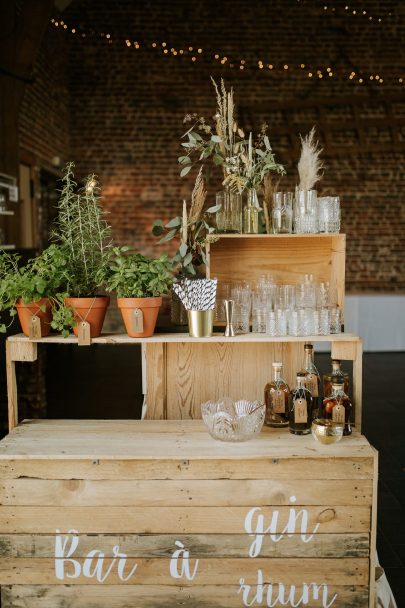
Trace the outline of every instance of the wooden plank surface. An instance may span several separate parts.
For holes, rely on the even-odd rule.
[[[127,344],[139,344],[143,343],[147,344],[162,343],[212,343],[223,342],[230,343],[249,342],[253,343],[262,342],[276,343],[281,342],[294,342],[303,344],[308,341],[313,342],[356,341],[360,338],[353,334],[345,333],[315,336],[307,336],[297,337],[293,336],[273,337],[260,333],[250,333],[224,339],[223,331],[215,333],[212,337],[204,338],[191,338],[188,333],[158,333],[149,338],[132,338],[125,334],[102,334],[100,337],[92,339],[93,344],[108,344],[112,345]],[[66,339],[59,335],[53,335],[32,341],[21,333],[7,338],[11,343],[18,342],[30,344],[34,343],[55,344],[77,344],[77,338],[73,335],[69,335]]]
[[[306,480],[293,479],[283,480],[135,480],[128,481],[116,480],[45,480],[24,478],[0,481],[0,505],[29,506],[209,506],[223,506],[290,505],[290,496],[298,496],[298,505],[370,505],[372,501],[373,480],[313,480],[310,485]]]
[[[375,458],[367,439],[355,432],[352,436],[343,438],[339,443],[325,446],[314,440],[311,435],[297,437],[289,433],[287,429],[278,430],[265,427],[255,439],[241,443],[228,443],[214,440],[208,433],[202,421],[98,421],[59,421],[55,423],[42,421],[29,421],[21,425],[0,442],[0,465],[6,465],[8,461],[24,460],[27,465],[29,460],[48,459],[53,467],[57,460],[90,459],[95,461],[103,459],[116,460],[124,459],[133,460],[167,461],[226,460],[238,460],[245,463],[253,459],[259,467],[263,459],[281,460],[285,458],[332,459],[348,459]],[[329,468],[333,478],[334,461]],[[269,470],[263,478],[272,477]],[[305,468],[305,460],[299,464]]]
[[[10,534],[15,533],[54,533],[57,528],[66,532],[72,528],[82,533],[97,533],[101,532],[118,533],[230,533],[244,533],[244,523],[249,507],[243,507],[104,507],[35,507],[1,506],[0,511],[0,533]],[[355,533],[368,532],[370,528],[370,508],[365,506],[307,506],[308,529],[313,530],[318,523],[322,533]],[[286,506],[277,506],[278,515],[275,530],[280,533],[286,526],[290,513],[290,508]],[[269,524],[273,513],[272,507],[263,507],[259,512]]]
[[[110,608],[181,608],[239,608],[243,605],[241,595],[239,591],[239,581],[235,580],[231,585],[194,585],[189,587],[145,585],[123,586],[106,585],[94,586],[82,585],[64,586],[50,585],[52,586],[28,585],[2,586],[2,608],[99,608],[104,605]],[[338,594],[332,608],[366,608],[368,604],[368,588],[364,586],[334,586],[329,586],[329,598]],[[311,599],[310,608],[320,608],[324,606],[321,593],[317,600]],[[278,602],[271,604],[276,608],[286,605]]]
[[[281,580],[286,585],[301,585],[315,579],[329,585],[367,585],[369,574],[369,560],[365,558],[320,559],[310,558],[305,559],[285,558],[199,558],[198,580],[189,580],[185,577],[181,578],[182,585],[192,586],[196,584],[225,585],[235,584],[241,574],[246,579],[256,579],[258,569],[262,569],[266,583],[278,584]],[[57,579],[55,575],[55,559],[41,558],[11,558],[0,561],[0,585],[20,584],[22,579],[27,584],[72,584],[72,578]],[[137,572],[126,582],[120,580],[116,568],[111,571],[108,578],[109,584],[176,585],[178,580],[171,577],[169,569],[169,560],[162,558],[127,558],[125,572],[129,572],[137,564]],[[81,575],[74,579],[76,584],[99,585],[97,578],[89,578]],[[71,572],[73,568],[66,564],[66,571]]]
[[[237,479],[283,479],[290,478],[311,480],[334,479],[371,479],[373,475],[373,460],[364,452],[364,456],[351,456],[345,459],[329,457],[330,463],[321,466],[322,462],[319,458],[306,457],[304,462],[295,457],[278,457],[246,460],[241,467],[241,461],[236,459],[200,459],[191,461],[187,459],[153,460],[108,458],[104,459],[74,458],[51,459],[47,457],[40,459],[0,459],[0,479],[26,477],[38,479],[120,479],[124,480],[145,479]]]
[[[333,558],[356,557],[369,557],[369,535],[365,533],[322,534],[314,534],[310,543],[302,543],[299,533],[286,536],[279,542],[263,542],[260,553],[261,557],[307,558],[312,557]],[[108,557],[113,557],[113,546],[119,546],[121,551],[130,557],[172,557],[178,534],[124,534],[118,535],[101,533],[96,535],[80,534],[75,556],[84,557],[96,547]],[[207,557],[246,557],[253,539],[246,534],[222,534],[182,534],[181,540],[194,558]],[[53,558],[55,554],[55,535],[37,534],[26,535],[22,534],[1,534],[0,539],[0,558],[42,557]]]

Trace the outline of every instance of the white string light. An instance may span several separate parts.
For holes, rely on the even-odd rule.
[[[109,44],[117,43],[123,44],[128,48],[137,50],[142,49],[151,49],[163,52],[163,56],[178,56],[190,59],[195,64],[201,58],[231,69],[237,68],[241,71],[248,69],[256,69],[273,71],[278,74],[285,74],[295,72],[311,79],[315,76],[321,82],[325,76],[331,77],[339,77],[352,83],[363,84],[367,81],[371,84],[384,84],[384,79],[378,74],[349,72],[343,68],[338,69],[328,66],[316,67],[304,63],[294,64],[279,61],[278,67],[273,63],[268,63],[262,59],[252,60],[248,63],[247,59],[231,60],[224,54],[199,47],[185,45],[181,48],[169,47],[166,41],[147,43],[128,38],[114,37],[109,33],[92,31],[88,33],[83,31],[79,32],[77,27],[71,27],[62,20],[51,18],[50,23],[56,28],[60,28],[72,34],[82,38],[89,38],[94,37],[105,41]],[[397,76],[385,79],[399,85],[405,85],[405,76]],[[324,9],[329,11],[329,5],[325,4]],[[349,5],[345,5],[345,9],[349,10]]]

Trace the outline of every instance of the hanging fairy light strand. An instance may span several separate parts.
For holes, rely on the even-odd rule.
[[[371,11],[366,8],[342,3],[339,5],[335,5],[334,3],[330,3],[326,2],[323,6],[323,10],[327,12],[339,14],[344,14],[348,16],[355,17],[366,19],[371,22],[377,23],[381,23],[388,18],[393,16],[393,12],[388,12],[385,16],[377,15]]]
[[[362,85],[367,82],[380,85],[387,81],[401,85],[405,84],[405,76],[385,78],[379,73],[369,73],[350,71],[346,68],[333,68],[329,66],[314,66],[303,63],[295,64],[284,62],[269,62],[261,58],[257,59],[232,59],[225,54],[198,46],[184,45],[178,48],[170,45],[165,41],[159,41],[147,42],[139,40],[132,40],[128,37],[114,36],[109,32],[91,30],[87,32],[77,27],[71,27],[65,21],[53,18],[49,21],[54,27],[68,32],[80,38],[100,39],[110,45],[114,43],[123,44],[128,48],[137,50],[144,49],[151,49],[163,53],[164,56],[181,57],[190,59],[192,63],[197,63],[200,58],[226,68],[243,70],[248,69],[256,69],[278,74],[298,73],[309,79],[328,80],[334,77],[339,77],[353,83]]]

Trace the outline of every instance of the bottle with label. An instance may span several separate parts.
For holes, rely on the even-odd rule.
[[[346,435],[350,435],[352,431],[350,419],[352,408],[352,404],[344,389],[344,378],[340,376],[332,376],[332,391],[331,395],[323,400],[323,418],[333,420],[334,422],[345,423],[343,434]]]
[[[332,371],[328,373],[323,376],[324,398],[330,396],[332,392],[332,376],[338,376],[343,378],[344,382],[344,391],[348,396],[349,392],[349,373],[341,371],[341,361],[337,359],[332,359]]]
[[[293,391],[291,392],[289,400],[289,428],[291,433],[298,435],[310,434],[311,430],[311,426],[313,417],[313,412],[315,399],[305,385],[306,376],[306,372],[297,372],[297,384]]]
[[[305,358],[304,366],[305,376],[305,386],[310,391],[312,396],[314,399],[314,405],[313,418],[317,418],[318,416],[321,404],[320,395],[320,388],[321,380],[320,375],[314,363],[314,352],[312,344],[304,344]]]
[[[288,385],[282,377],[282,362],[275,362],[272,364],[273,368],[273,380],[266,385],[264,394],[266,409],[265,425],[272,427],[284,427],[288,426],[289,422],[288,404],[290,392]]]

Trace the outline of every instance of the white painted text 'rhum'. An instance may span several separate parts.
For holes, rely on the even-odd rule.
[[[328,584],[304,583],[300,586],[292,585],[288,586],[281,583],[274,584],[268,583],[263,585],[263,575],[262,570],[258,570],[257,583],[254,588],[250,585],[246,584],[243,578],[240,579],[239,593],[242,593],[243,605],[247,607],[256,606],[262,606],[267,608],[271,608],[277,606],[288,606],[292,608],[297,608],[301,606],[309,606],[315,600],[322,600],[322,608],[330,608],[335,602],[337,598],[337,593],[329,598]]]

